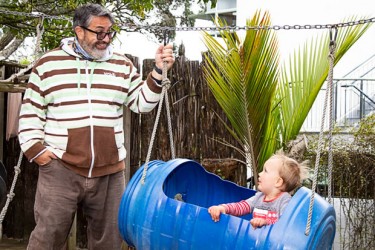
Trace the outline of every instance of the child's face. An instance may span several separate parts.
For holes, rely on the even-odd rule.
[[[282,162],[278,159],[276,158],[272,158],[268,160],[267,160],[265,164],[264,165],[263,170],[260,174],[259,172],[258,187],[259,191],[263,192],[265,194],[272,194],[270,193],[280,190],[278,189],[281,179],[279,175],[279,170],[281,167]]]

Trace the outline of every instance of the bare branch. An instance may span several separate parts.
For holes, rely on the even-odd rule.
[[[17,50],[22,43],[24,39],[14,39],[6,48],[1,51],[0,52],[0,60],[2,60],[6,59]]]
[[[3,34],[0,39],[0,51],[2,51],[15,37],[16,36],[12,33],[10,32],[6,32],[8,33]]]

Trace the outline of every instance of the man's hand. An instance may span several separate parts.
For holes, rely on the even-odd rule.
[[[57,159],[57,158],[51,151],[47,150],[44,152],[36,158],[35,157],[34,162],[38,164],[40,166],[46,165],[47,164],[53,159]]]
[[[163,46],[164,45],[160,45],[156,52],[155,57],[155,65],[158,69],[162,70],[163,68],[163,63],[166,62],[167,64],[167,69],[170,69],[172,66],[175,60],[173,53],[173,45],[171,44],[170,44]],[[154,69],[152,75],[156,78],[158,74],[159,75]],[[156,72],[156,76],[155,74]]]

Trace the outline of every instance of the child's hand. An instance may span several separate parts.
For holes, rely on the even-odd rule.
[[[220,218],[220,214],[223,213],[225,213],[225,209],[224,207],[219,205],[220,206],[212,206],[208,209],[208,213],[209,212],[211,216],[213,221],[216,222],[218,222]]]
[[[254,229],[267,225],[267,221],[265,219],[259,218],[254,218],[250,220],[250,222]]]

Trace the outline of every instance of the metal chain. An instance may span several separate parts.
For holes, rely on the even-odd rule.
[[[232,31],[245,30],[298,30],[325,29],[340,28],[344,27],[360,25],[370,23],[375,23],[375,17],[367,19],[363,19],[355,21],[346,22],[333,24],[299,25],[275,25],[263,26],[259,25],[253,26],[233,26],[211,27],[180,27],[160,26],[140,25],[128,24],[124,23],[119,25],[123,30],[135,29],[133,30],[141,29],[157,31],[166,31],[164,30],[171,31],[221,31],[228,30]]]
[[[0,214],[0,240],[2,239],[3,231],[2,224],[10,203],[13,199],[15,195],[14,191],[18,176],[20,174],[21,170],[20,166],[21,166],[23,155],[22,149],[19,156],[18,162],[16,166],[14,166],[14,176],[12,184],[8,196],[7,194],[7,199],[5,204]]]
[[[62,16],[55,16],[46,14],[39,12],[34,12],[28,13],[30,12],[24,12],[12,11],[8,10],[0,9],[0,12],[1,14],[19,16],[23,16],[35,18],[43,17],[49,19],[56,19],[72,21],[71,20],[73,19],[68,17]]]
[[[332,28],[330,31],[331,37],[329,53],[329,69],[327,87],[324,103],[323,109],[323,113],[321,122],[321,126],[319,136],[317,153],[316,157],[312,188],[311,187],[312,192],[310,197],[310,201],[306,228],[305,235],[310,235],[311,224],[313,209],[315,194],[317,183],[317,179],[320,161],[320,158],[323,145],[323,138],[325,118],[327,107],[328,99],[330,99],[329,129],[329,133],[328,137],[329,143],[329,148],[328,152],[330,156],[328,158],[328,170],[329,174],[328,178],[328,184],[329,186],[328,191],[329,203],[331,199],[331,189],[330,189],[332,174],[332,166],[333,162],[332,153],[332,139],[333,121],[331,121],[333,117],[332,115],[333,109],[333,77],[334,57],[336,46],[336,40],[337,31],[332,38]],[[334,29],[336,31],[338,30]]]
[[[308,24],[304,25],[279,25],[259,26],[261,25],[253,26],[234,26],[212,27],[180,27],[168,26],[146,25],[138,25],[131,23],[121,23],[118,25],[122,30],[141,29],[153,31],[211,31],[234,30],[232,31],[241,30],[300,30],[321,29],[325,29],[340,28],[344,27],[360,25],[375,22],[375,17],[371,18],[333,24],[318,24],[312,25]],[[0,9],[0,14],[10,15],[25,16],[29,17],[38,18],[42,16],[49,19],[56,19],[72,21],[72,18],[67,17],[63,16],[54,16],[45,14],[40,12],[34,13],[30,13],[14,11]]]

